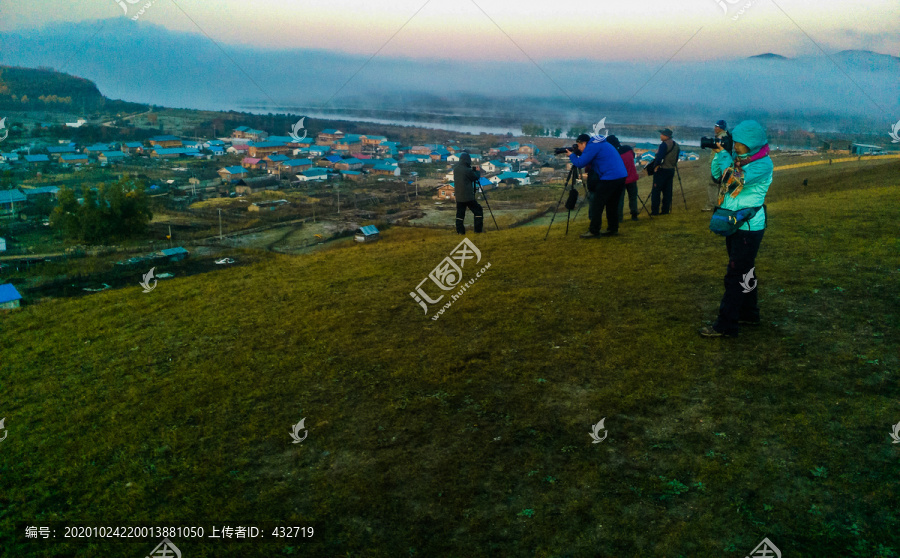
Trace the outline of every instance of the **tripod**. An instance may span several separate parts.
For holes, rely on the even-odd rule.
[[[486,195],[482,186],[480,186],[478,182],[475,182],[474,185],[476,189],[481,191],[484,200],[486,205],[498,231],[499,231],[499,227],[493,214],[487,199]]]
[[[568,190],[577,190],[576,180],[581,180],[580,169],[573,164],[565,181],[563,189],[559,200],[554,212],[544,240],[546,240],[548,236],[560,204],[562,203],[562,200]],[[567,236],[569,225],[569,216],[572,214],[570,209],[567,214],[567,219],[566,234]]]

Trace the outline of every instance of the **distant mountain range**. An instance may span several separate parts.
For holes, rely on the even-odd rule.
[[[807,129],[848,131],[880,128],[900,117],[900,99],[897,94],[900,71],[900,58],[867,51],[845,51],[826,56],[785,57],[771,52],[737,60],[667,63],[660,71],[658,63],[569,60],[540,61],[540,68],[529,62],[467,62],[376,57],[366,64],[367,57],[311,49],[273,50],[222,44],[225,53],[201,34],[172,31],[157,25],[118,18],[99,21],[50,25],[40,29],[0,33],[0,64],[52,68],[91,79],[107,97],[171,107],[301,114],[316,108],[356,108],[403,121],[405,113],[432,114],[439,120],[461,116],[482,118],[494,122],[533,122],[550,124],[595,121],[605,116],[611,121],[669,125],[707,125],[711,120],[755,118],[772,125]]]

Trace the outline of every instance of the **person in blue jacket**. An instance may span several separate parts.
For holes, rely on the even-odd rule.
[[[713,149],[716,153],[711,162],[711,175],[724,184],[719,192],[718,206],[733,211],[746,208],[760,208],[755,215],[735,232],[725,238],[729,261],[724,280],[725,291],[720,304],[718,318],[713,325],[701,329],[700,334],[706,337],[738,336],[739,325],[758,325],[760,321],[758,302],[758,280],[755,267],[755,261],[767,224],[767,215],[764,207],[765,197],[773,179],[773,162],[768,155],[769,149],[765,129],[756,121],[748,120],[740,123],[733,131],[735,157],[720,147]]]
[[[618,201],[625,184],[627,172],[621,157],[615,147],[608,143],[605,136],[591,136],[582,134],[575,140],[581,153],[580,157],[568,149],[570,160],[575,167],[582,168],[589,167],[587,188],[590,193],[589,231],[581,235],[582,238],[596,238],[618,234]],[[606,234],[602,234],[602,212],[605,208],[608,222]]]

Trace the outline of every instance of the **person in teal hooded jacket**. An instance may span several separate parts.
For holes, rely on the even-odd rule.
[[[725,291],[721,301],[717,321],[711,326],[701,329],[700,334],[707,337],[738,336],[739,325],[758,325],[760,321],[758,302],[758,280],[755,267],[755,261],[767,224],[767,214],[764,206],[765,198],[773,178],[773,163],[768,155],[769,149],[765,130],[757,121],[747,120],[735,127],[733,133],[735,158],[719,146],[711,163],[712,176],[723,183],[718,200],[719,207],[733,211],[745,208],[761,208],[753,217],[725,239],[729,261],[724,281]]]

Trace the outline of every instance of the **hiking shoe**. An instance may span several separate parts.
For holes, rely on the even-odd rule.
[[[717,330],[712,326],[707,326],[700,329],[699,332],[701,336],[706,337],[712,338],[717,337],[736,337],[736,335],[732,335],[726,334]]]
[[[602,235],[598,233],[596,234],[589,231],[580,235],[581,238],[600,238]]]

